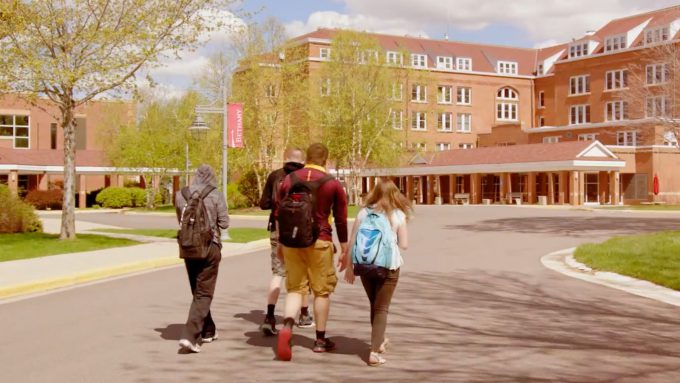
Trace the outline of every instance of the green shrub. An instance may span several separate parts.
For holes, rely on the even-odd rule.
[[[20,200],[18,197],[14,196],[6,185],[0,185],[0,206],[3,206],[0,210],[0,233],[42,232],[42,223],[35,213],[34,208],[29,204]]]
[[[116,208],[129,207],[133,206],[132,195],[128,188],[114,187],[108,187],[103,190],[97,195],[96,200],[97,203],[106,208]]]
[[[242,196],[246,198],[247,207],[255,206],[258,205],[260,197],[260,193],[258,189],[258,184],[257,175],[254,170],[250,170],[241,177],[238,182],[238,190]],[[260,171],[261,179],[266,179],[266,174],[262,171]]]
[[[248,200],[240,193],[238,189],[238,185],[234,184],[228,184],[227,193],[229,209],[239,209],[243,208],[248,207]]]
[[[137,207],[142,207],[146,206],[146,201],[147,199],[146,194],[146,190],[144,189],[139,188],[135,187],[130,187],[132,188],[128,188],[128,190],[131,196],[132,206]]]
[[[61,209],[63,200],[63,190],[59,189],[45,190],[37,190],[37,189],[29,192],[25,198],[25,202],[29,203],[37,209],[43,210],[48,208],[51,209]]]

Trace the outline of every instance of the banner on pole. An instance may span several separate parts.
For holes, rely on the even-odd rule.
[[[243,103],[227,103],[228,121],[227,131],[228,135],[228,147],[233,148],[243,148]]]

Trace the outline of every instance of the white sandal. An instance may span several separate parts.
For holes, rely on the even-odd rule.
[[[389,338],[385,338],[383,342],[379,348],[378,353],[382,354],[386,352],[386,348],[389,344]]]
[[[379,366],[385,363],[386,361],[381,355],[375,352],[370,352],[368,363],[369,366]]]

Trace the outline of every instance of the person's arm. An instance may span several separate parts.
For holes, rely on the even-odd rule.
[[[225,197],[223,193],[219,193],[219,197],[217,199],[216,212],[217,210],[217,225],[222,229],[227,229],[229,226],[230,220],[229,216],[226,202]]]
[[[181,223],[181,218],[183,206],[185,205],[185,201],[181,193],[181,189],[176,192],[175,199],[174,203],[175,205],[176,214],[178,223]]]
[[[263,210],[271,210],[273,207],[273,200],[274,184],[276,176],[275,172],[271,172],[268,177],[261,196],[259,203],[260,208]]]
[[[362,209],[355,220],[352,229],[349,242],[348,241],[347,252],[349,253],[349,249],[353,248],[356,241],[359,226],[364,215],[362,215],[364,209]],[[344,278],[348,283],[353,284],[355,280],[355,276],[353,272],[353,264],[350,258],[349,260],[350,255],[347,254],[348,261],[347,266],[345,272]]]
[[[348,263],[347,255],[348,251],[347,209],[347,196],[341,184],[336,179],[336,191],[333,203],[333,214],[336,229],[341,248],[341,255],[338,261],[339,271],[344,271]]]
[[[400,224],[397,229],[397,241],[399,248],[404,249],[402,250],[407,250],[408,246],[408,235],[407,222],[404,214]]]

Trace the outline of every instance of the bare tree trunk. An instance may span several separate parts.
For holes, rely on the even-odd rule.
[[[75,165],[76,143],[74,112],[74,108],[71,100],[67,100],[66,105],[60,106],[62,117],[62,127],[64,134],[64,190],[62,208],[62,213],[60,239],[76,239],[75,224],[75,186],[76,178]]]

